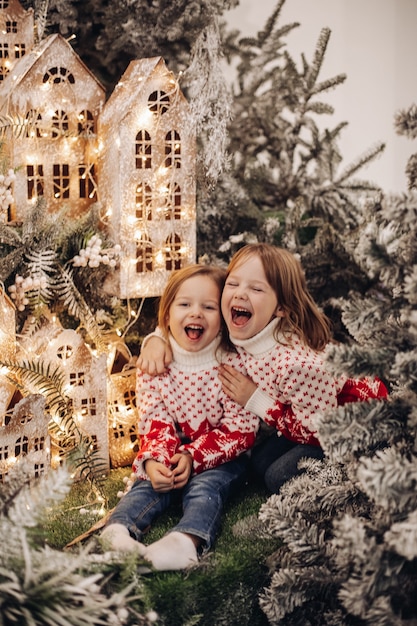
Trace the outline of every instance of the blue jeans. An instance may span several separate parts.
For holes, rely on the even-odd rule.
[[[166,510],[179,494],[182,496],[183,515],[178,524],[170,530],[195,535],[203,540],[203,551],[210,549],[220,528],[222,510],[233,488],[237,486],[246,475],[247,461],[247,455],[242,455],[237,459],[205,471],[200,474],[193,476],[182,490],[174,490],[165,493],[161,493],[154,490],[149,480],[136,480],[130,491],[125,494],[112,512],[106,525],[118,523],[127,527],[131,535],[139,541],[143,541],[143,536],[157,516]]]
[[[272,493],[278,493],[282,485],[291,478],[299,475],[304,471],[298,468],[299,461],[304,458],[324,459],[324,454],[322,450],[319,446],[304,444],[298,444],[287,439],[283,436],[278,436],[274,433],[261,443],[253,448],[251,460],[251,464],[255,474],[263,478],[266,486]]]

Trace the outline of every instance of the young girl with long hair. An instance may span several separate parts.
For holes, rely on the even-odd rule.
[[[243,453],[253,446],[259,423],[258,417],[233,401],[223,390],[217,372],[221,361],[244,373],[244,366],[239,354],[230,351],[220,308],[220,298],[224,284],[225,272],[218,268],[201,265],[193,265],[177,271],[171,275],[160,301],[158,316],[159,328],[174,357],[166,372],[156,378],[137,370],[137,405],[139,417],[140,448],[133,465],[137,479],[113,511],[102,534],[102,540],[114,550],[137,552],[157,570],[183,569],[197,563],[199,554],[212,546],[219,528],[223,506],[231,491],[245,475],[247,459]],[[179,494],[182,499],[183,515],[177,525],[161,539],[147,546],[142,543],[143,536],[155,518],[165,510]]]

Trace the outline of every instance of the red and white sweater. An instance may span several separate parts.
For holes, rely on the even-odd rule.
[[[171,457],[177,452],[188,451],[193,459],[193,473],[197,474],[231,460],[253,446],[260,420],[251,412],[233,401],[223,392],[218,376],[219,360],[232,366],[245,374],[244,363],[239,354],[221,352],[218,348],[218,338],[202,351],[193,353],[183,350],[170,336],[170,343],[173,353],[173,361],[170,365],[168,372],[160,376],[152,377],[137,370],[137,398],[139,418],[139,433],[141,446],[133,465],[133,470],[140,479],[148,479],[143,463],[148,459],[154,459],[169,467]]]
[[[314,417],[347,402],[367,400],[371,398],[386,397],[387,391],[384,385],[377,379],[365,378],[361,380],[350,379],[345,376],[336,378],[327,371],[323,356],[319,354],[301,342],[297,336],[293,336],[290,345],[283,335],[279,336],[279,343],[274,337],[274,331],[280,320],[273,320],[270,324],[254,337],[246,340],[233,340],[246,365],[247,373],[259,387],[246,404],[245,408],[255,413],[267,424],[275,427],[278,433],[295,442],[319,445],[314,424]]]

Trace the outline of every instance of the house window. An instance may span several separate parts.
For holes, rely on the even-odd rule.
[[[34,451],[40,451],[44,450],[45,444],[45,437],[41,436],[43,437],[35,437],[34,442]]]
[[[177,131],[171,131],[166,134],[165,141],[165,166],[170,167],[181,168],[181,149],[180,136]]]
[[[181,267],[181,257],[180,253],[181,249],[181,242],[180,238],[177,234],[173,234],[168,237],[166,241],[166,250],[165,254],[166,258],[165,266],[168,271],[180,269]]]
[[[127,408],[131,408],[136,407],[136,396],[135,391],[134,389],[130,389],[124,392],[124,403]]]
[[[40,123],[42,120],[42,115],[38,113],[32,109],[27,112],[25,118],[27,123],[26,132],[26,137],[31,138],[37,137],[37,138],[41,137],[41,127]]]
[[[73,347],[70,345],[61,345],[57,350],[57,357],[63,361],[65,362],[67,359],[71,358],[71,357],[73,353]]]
[[[173,219],[177,220],[181,219],[181,190],[179,184],[174,184],[169,186],[169,193],[167,199],[167,205],[165,209],[165,219],[168,220]]]
[[[15,443],[15,457],[17,457],[21,455],[26,455],[28,452],[28,439],[27,435],[22,437],[18,438]]]
[[[8,43],[0,43],[0,58],[9,58],[9,47]]]
[[[55,138],[64,135],[68,131],[69,125],[68,120],[68,116],[66,112],[61,110],[57,110],[52,117],[52,137]]]
[[[125,437],[124,428],[123,424],[117,424],[117,425],[113,427],[113,433],[114,439],[124,438]]]
[[[79,198],[95,198],[97,191],[97,187],[95,179],[95,173],[94,164],[86,165],[84,164],[79,166]]]
[[[45,473],[45,467],[44,463],[35,463],[34,466],[34,477],[37,478],[38,478]]]
[[[17,25],[17,21],[13,20],[6,20],[6,33],[16,33],[18,32]]]
[[[0,447],[0,461],[9,459],[8,458],[9,453],[8,450],[8,446],[6,445]]]
[[[136,212],[136,219],[143,220],[145,219],[150,220],[152,219],[152,191],[151,187],[147,184],[140,183],[136,189],[136,200],[135,204]]]
[[[88,416],[92,417],[96,416],[97,412],[97,408],[96,401],[95,397],[91,397],[89,398],[83,398],[81,401],[81,413],[82,417],[86,417]]]
[[[150,169],[152,165],[152,152],[151,137],[149,133],[145,130],[140,130],[136,136],[135,149],[136,161],[136,169]]]
[[[0,9],[5,9],[9,7],[9,0],[0,0]]]
[[[15,59],[18,59],[24,56],[26,52],[26,45],[23,43],[19,43],[21,44],[14,44],[14,47]]]
[[[0,81],[3,81],[8,73],[10,72],[9,68],[5,66],[0,64]]]
[[[95,121],[92,113],[88,110],[84,110],[79,113],[78,118],[78,135],[91,135],[95,133]]]
[[[70,191],[69,186],[70,182],[69,171],[69,164],[53,164],[53,191],[55,199],[61,198],[65,199],[70,197]]]
[[[138,241],[136,249],[136,273],[143,273],[149,271],[153,271],[153,250],[151,242],[148,240],[143,239],[143,240]]]
[[[73,74],[63,67],[52,67],[44,74],[43,79],[44,84],[48,82],[52,84],[57,84],[67,82],[74,85],[75,81]]]
[[[44,195],[44,180],[43,165],[26,165],[27,177],[27,196],[29,200],[34,198],[39,197]]]
[[[71,372],[69,376],[69,381],[71,386],[83,386],[85,383],[85,373],[83,372]]]
[[[149,95],[148,102],[148,107],[150,111],[158,115],[162,115],[169,109],[170,105],[170,99],[167,93],[161,90],[156,90]]]

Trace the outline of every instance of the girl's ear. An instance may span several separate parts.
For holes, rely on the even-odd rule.
[[[277,318],[281,318],[285,317],[285,312],[281,306],[278,306],[275,311],[275,315]]]

